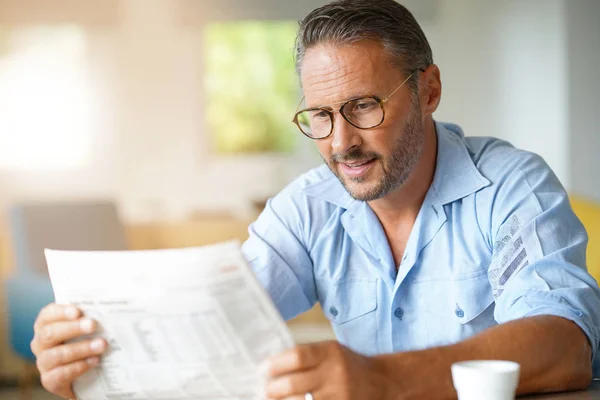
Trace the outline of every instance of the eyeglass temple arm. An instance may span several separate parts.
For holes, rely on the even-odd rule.
[[[391,96],[397,92],[414,74],[414,72],[413,72],[389,95],[384,99],[382,99],[383,104],[384,103],[388,101]],[[419,68],[417,71],[425,72],[425,69]]]
[[[413,74],[410,74],[395,90],[384,99],[382,99],[382,103],[384,103],[388,101],[392,96],[394,94],[411,78]]]
[[[303,95],[299,103],[298,104],[297,109],[296,107],[295,115],[297,114],[301,105],[304,100],[305,97]],[[295,117],[294,115],[294,119],[291,121],[294,122]]]

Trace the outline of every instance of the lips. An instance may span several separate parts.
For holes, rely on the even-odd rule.
[[[340,163],[339,165],[342,173],[349,178],[362,178],[371,168],[375,163],[376,159],[370,159],[368,160],[354,161],[350,163]]]
[[[350,163],[343,163],[347,166],[351,168],[356,168],[367,164],[373,161],[375,159],[368,159],[370,160],[361,161],[357,161]]]

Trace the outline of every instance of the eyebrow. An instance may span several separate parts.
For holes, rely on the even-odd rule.
[[[332,108],[332,106],[338,105],[357,99],[374,96],[376,95],[371,94],[357,93],[351,96],[350,96],[345,100],[339,102],[331,103],[325,105],[309,106],[305,107],[308,109],[313,109],[317,108],[330,109]]]

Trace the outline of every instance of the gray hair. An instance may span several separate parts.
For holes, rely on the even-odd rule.
[[[432,51],[424,33],[412,14],[405,7],[393,0],[338,0],[311,11],[300,23],[295,46],[296,69],[299,75],[303,59],[307,49],[322,43],[338,45],[352,44],[358,41],[367,39],[380,41],[386,51],[392,65],[400,69],[407,75],[419,69],[423,70],[433,63]],[[418,74],[415,74],[415,79],[411,79],[410,85],[415,89]]]

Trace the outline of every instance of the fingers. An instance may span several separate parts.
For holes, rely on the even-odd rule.
[[[93,357],[88,359],[75,362],[53,369],[41,375],[41,382],[43,387],[50,392],[69,399],[74,399],[75,396],[71,389],[73,381],[92,368],[98,365],[100,361],[98,357]]]
[[[34,338],[31,343],[31,350],[36,355],[45,348],[61,342],[56,342],[53,338],[54,330],[48,327],[55,323],[60,322],[73,321],[81,317],[82,311],[73,306],[58,305],[53,303],[43,308],[40,312],[34,324]]]
[[[97,327],[97,323],[90,319],[85,318],[73,321],[64,321],[48,323],[45,325],[40,327],[35,333],[31,346],[33,352],[37,355],[46,349],[48,349],[61,344],[69,340],[85,335],[93,333]]]
[[[283,399],[288,400],[304,400],[306,399],[304,394],[302,395],[298,395],[286,397]],[[268,397],[267,400],[276,400],[274,399],[280,400],[277,398],[272,398]]]
[[[105,352],[108,346],[107,342],[103,339],[98,338],[96,339],[83,341],[75,343],[67,344],[54,347],[43,352],[37,357],[37,365],[39,370],[43,373],[52,369],[79,361],[98,356]]]
[[[272,357],[260,366],[261,373],[267,378],[271,378],[286,374],[293,373],[313,368],[319,364],[323,357],[323,343],[317,343],[298,346]]]
[[[39,314],[34,325],[34,329],[37,330],[50,323],[61,321],[70,320],[74,320],[80,317],[82,315],[82,311],[71,305],[60,305],[52,303],[42,309]]]
[[[34,325],[34,337],[31,343],[31,348],[37,359],[37,366],[40,371],[42,384],[47,391],[66,398],[76,398],[71,389],[72,382],[87,371],[100,363],[99,355],[107,349],[108,345],[104,339],[83,340],[78,342],[65,344],[69,340],[93,333],[97,328],[97,323],[89,318],[81,318],[83,315],[82,311],[71,305],[64,305],[50,304],[41,311]]]
[[[313,370],[295,373],[275,378],[267,382],[264,391],[269,399],[289,399],[297,396],[302,399],[304,399],[304,394],[308,392],[314,392],[320,385],[320,371],[314,368]]]

